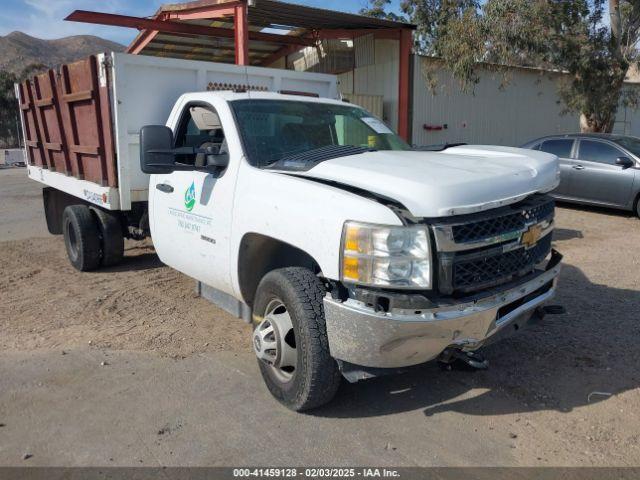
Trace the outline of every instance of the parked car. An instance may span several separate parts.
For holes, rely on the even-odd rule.
[[[640,138],[636,137],[611,134],[569,134],[550,136],[536,139],[522,146],[523,147],[555,154],[560,160],[561,181],[558,187],[551,194],[558,199],[572,202],[610,207],[633,211],[640,217]]]
[[[555,202],[547,193],[558,185],[558,159],[552,154],[508,147],[459,146],[438,151],[415,151],[381,121],[362,108],[339,100],[336,76],[123,54],[100,55],[63,68],[62,75],[41,76],[40,91],[57,92],[74,115],[46,115],[46,128],[33,129],[38,117],[32,82],[19,85],[22,118],[27,136],[29,177],[44,184],[44,211],[50,233],[64,235],[68,256],[75,269],[85,271],[116,264],[123,259],[123,238],[140,239],[150,236],[161,261],[196,280],[199,294],[254,325],[252,344],[267,388],[282,403],[296,411],[317,407],[332,399],[342,378],[355,381],[436,359],[449,364],[456,359],[475,367],[487,366],[476,350],[559,311],[543,306],[554,294],[562,256],[551,247]],[[477,162],[478,156],[488,160],[491,169]],[[223,91],[200,91],[208,85]]]

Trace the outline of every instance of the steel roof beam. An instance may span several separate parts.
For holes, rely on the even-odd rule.
[[[234,15],[236,7],[242,6],[246,2],[240,1],[233,1],[218,4],[216,5],[207,5],[188,8],[180,10],[170,10],[163,12],[167,19],[174,20],[182,20],[211,19]]]
[[[183,48],[188,48],[210,50],[219,50],[223,51],[234,52],[235,48],[234,44],[219,44],[200,42],[192,42],[184,41],[184,38],[194,38],[192,37],[172,36],[177,34],[171,34],[171,38],[160,38],[160,36],[156,36],[147,48],[155,46],[165,46]],[[279,46],[271,44],[272,48],[258,47],[252,44],[250,49],[251,53],[266,54],[271,54],[278,50]]]
[[[145,30],[136,38],[132,44],[127,47],[126,52],[132,54],[138,54],[151,42],[152,42],[159,32],[158,30]]]
[[[332,39],[345,40],[373,34],[377,39],[387,39],[400,40],[401,29],[391,29],[373,28],[371,29],[322,29],[314,32],[319,39]]]
[[[267,67],[279,60],[281,58],[299,51],[299,47],[294,46],[290,45],[287,45],[260,61],[260,66]]]
[[[80,10],[76,10],[64,19],[69,21],[134,28],[141,30],[155,30],[168,33],[181,33],[214,37],[235,38],[235,33],[233,29],[203,26],[171,21],[154,20],[137,17]],[[261,32],[248,31],[248,38],[252,40],[283,44],[311,46],[315,44],[313,40],[294,36],[270,34]]]
[[[235,44],[235,61],[236,65],[250,65],[249,52],[249,39],[250,33],[248,19],[248,8],[246,2],[239,2],[239,4],[234,7],[234,22]]]

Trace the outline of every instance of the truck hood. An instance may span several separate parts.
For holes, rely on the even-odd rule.
[[[538,151],[506,147],[470,146],[459,146],[440,152],[402,151],[383,151],[371,152],[324,161],[307,172],[295,172],[294,175],[329,181],[362,189],[394,200],[403,204],[414,217],[441,217],[482,211],[517,202],[533,193],[552,191],[560,182],[557,156]]]

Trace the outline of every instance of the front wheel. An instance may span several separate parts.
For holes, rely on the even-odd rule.
[[[254,304],[254,314],[262,319],[254,330],[253,344],[263,378],[272,395],[287,407],[295,411],[303,411],[318,407],[332,400],[340,384],[341,376],[336,361],[330,356],[324,316],[323,301],[325,290],[320,280],[309,269],[294,267],[272,271],[263,278],[258,287]]]

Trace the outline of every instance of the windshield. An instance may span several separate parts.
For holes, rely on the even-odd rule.
[[[288,163],[284,161],[295,157],[296,161],[303,162],[307,161],[304,154],[313,151],[317,155],[311,155],[308,160],[316,163],[331,158],[336,158],[335,152],[339,151],[346,155],[354,155],[370,150],[409,150],[410,146],[388,128],[385,124],[362,109],[351,105],[340,105],[300,101],[278,100],[238,100],[231,103],[249,161],[252,165],[261,168],[269,167],[279,161],[277,168],[288,168]],[[330,151],[335,153],[327,158],[318,157],[317,152]],[[330,148],[332,147],[361,147],[359,148]]]
[[[614,142],[618,144],[629,151],[636,156],[640,156],[640,138],[634,137],[622,137],[614,139]]]

